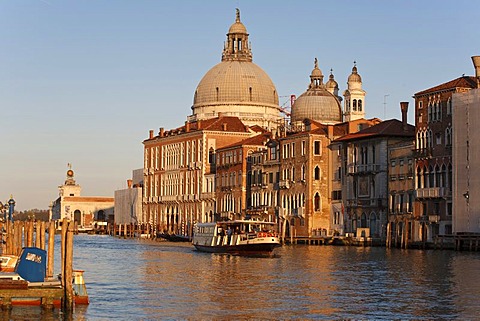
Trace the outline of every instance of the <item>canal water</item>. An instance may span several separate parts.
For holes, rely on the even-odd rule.
[[[72,317],[66,317],[57,311],[45,312],[38,308],[26,308],[14,307],[7,317],[12,320],[243,320],[250,319],[267,320],[475,320],[480,319],[480,254],[467,252],[406,250],[378,248],[295,245],[280,247],[273,258],[252,258],[196,252],[190,244],[113,238],[108,236],[75,235],[74,268],[84,270],[91,303],[88,307],[77,307]]]

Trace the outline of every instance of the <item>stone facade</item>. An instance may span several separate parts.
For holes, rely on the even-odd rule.
[[[59,196],[56,200],[52,202],[50,208],[52,220],[62,220],[66,218],[70,220],[74,220],[80,227],[91,227],[95,221],[105,221],[109,220],[113,221],[114,213],[114,197],[93,197],[81,196],[81,186],[76,183],[73,170],[69,169],[67,172],[67,177],[64,184],[59,187]]]

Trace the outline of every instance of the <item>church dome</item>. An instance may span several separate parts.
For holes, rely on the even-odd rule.
[[[278,97],[275,86],[269,76],[257,65],[252,62],[234,61],[222,61],[207,72],[198,85],[195,92],[194,103],[194,108],[211,105],[219,106],[224,105],[238,104],[243,105],[274,106],[278,106]]]
[[[311,81],[308,90],[298,97],[294,103],[291,110],[291,122],[296,123],[301,122],[307,118],[323,123],[337,123],[342,121],[342,113],[339,100],[331,93],[327,89],[325,84],[323,84],[323,75],[318,67],[317,59],[315,59],[315,67],[310,77]]]
[[[329,79],[326,84],[326,88],[331,90],[338,89],[338,83],[335,81],[333,73],[331,73],[329,77]]]
[[[204,119],[216,117],[220,113],[227,116],[237,116],[247,125],[259,125],[263,127],[271,127],[273,122],[279,121],[280,117],[277,91],[272,81],[265,71],[253,62],[247,31],[240,19],[240,12],[237,8],[235,23],[230,27],[222,55],[222,61],[210,69],[200,81],[195,91],[192,108],[193,112],[192,119]]]

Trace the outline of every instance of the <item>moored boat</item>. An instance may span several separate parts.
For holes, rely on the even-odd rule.
[[[249,220],[235,220],[233,221],[228,221],[209,223],[197,223],[194,230],[193,244],[198,251],[213,253],[226,253],[235,255],[258,256],[271,256],[275,248],[281,245],[277,234],[274,230],[274,223],[261,221]]]

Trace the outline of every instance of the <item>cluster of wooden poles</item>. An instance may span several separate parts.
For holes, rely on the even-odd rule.
[[[127,238],[145,238],[156,239],[156,228],[151,224],[137,224],[131,223],[129,224],[117,224],[109,225],[108,232],[110,235],[115,236]]]
[[[55,222],[32,221],[20,221],[0,223],[0,229],[4,231],[3,241],[4,241],[3,255],[13,255],[20,256],[23,247],[36,247],[47,251],[47,258],[46,279],[53,278],[54,270],[54,253],[55,233],[56,229]],[[62,220],[61,232],[61,280],[63,292],[62,309],[65,311],[73,311],[73,304],[74,300],[72,278],[73,280],[73,249],[74,221]],[[48,241],[45,235],[48,229]]]

